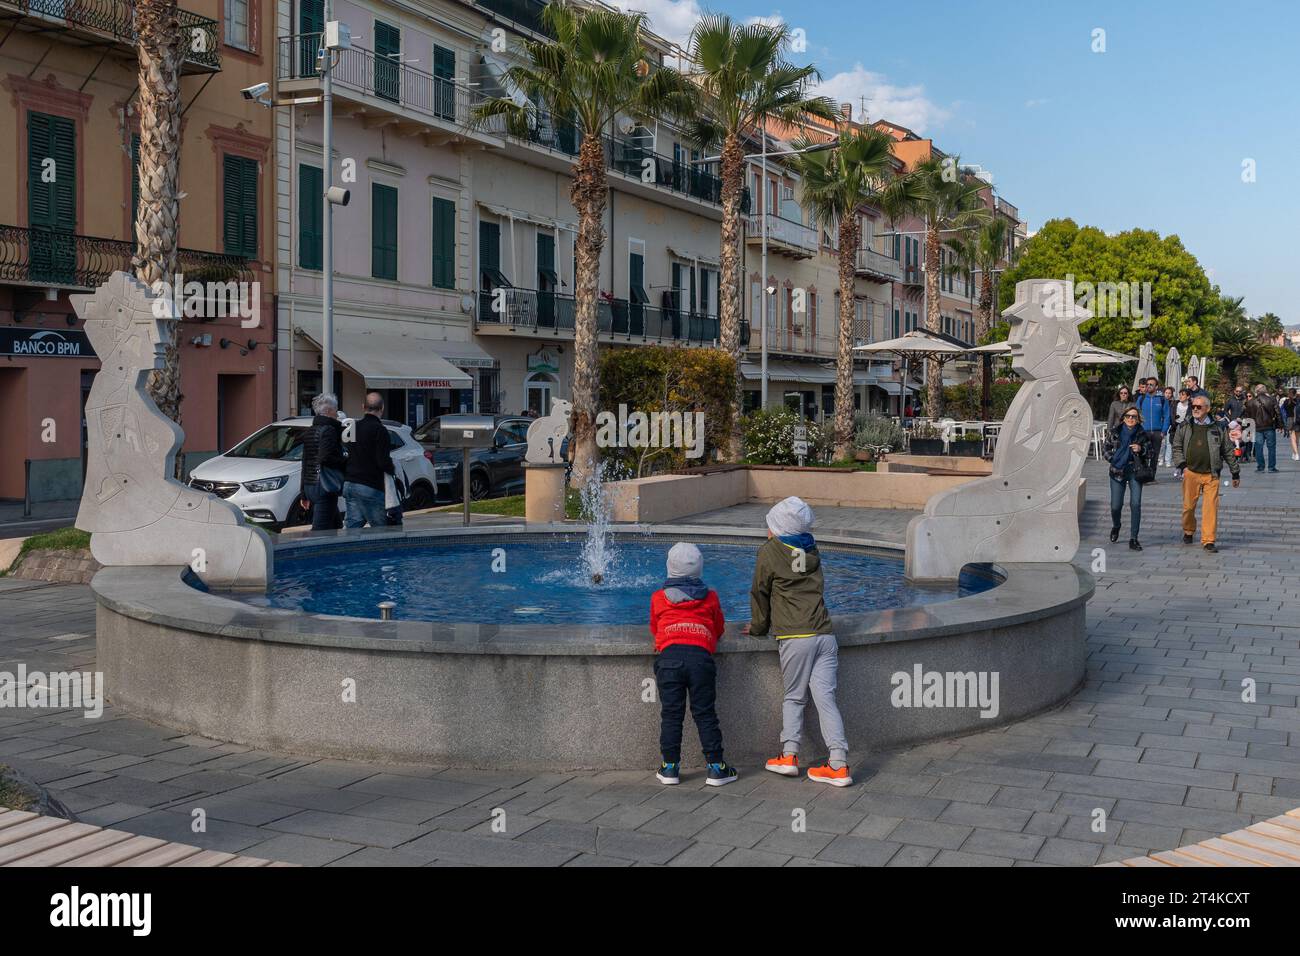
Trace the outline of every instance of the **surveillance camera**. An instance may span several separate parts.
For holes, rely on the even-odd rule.
[[[326,197],[331,204],[347,207],[350,200],[350,190],[337,186],[331,186],[326,192]]]
[[[244,98],[248,100],[255,100],[263,96],[269,92],[271,86],[266,82],[262,82],[246,88],[242,89],[241,93]]]
[[[775,295],[778,289],[774,286],[768,286],[764,289],[767,295]]]

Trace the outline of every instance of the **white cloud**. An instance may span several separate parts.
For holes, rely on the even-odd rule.
[[[608,0],[611,5],[626,11],[642,12],[648,15],[652,29],[655,33],[679,44],[685,46],[694,25],[704,15],[704,9],[697,0]]]
[[[852,103],[855,117],[859,119],[864,96],[868,118],[873,121],[885,119],[906,127],[920,134],[933,126],[940,126],[952,117],[952,110],[938,105],[925,96],[924,85],[894,86],[881,74],[871,72],[858,63],[853,70],[836,74],[821,82],[815,89],[816,94],[829,96],[838,102]]]
[[[1025,108],[1033,108],[1047,104],[1050,100],[1046,98],[1030,98],[1025,103]]]

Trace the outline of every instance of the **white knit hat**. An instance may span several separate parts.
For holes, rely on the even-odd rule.
[[[791,536],[810,532],[815,521],[812,509],[799,497],[791,496],[779,502],[767,513],[766,520],[767,526],[774,536]]]
[[[670,549],[667,560],[667,576],[671,578],[692,577],[698,578],[702,575],[703,561],[702,553],[696,545],[686,542],[679,542]]]

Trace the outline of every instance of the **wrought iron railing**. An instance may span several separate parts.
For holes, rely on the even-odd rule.
[[[129,0],[0,0],[0,7],[16,8],[26,15],[49,21],[59,21],[109,35],[132,46],[138,41],[134,23],[134,4]],[[217,21],[178,7],[177,14],[184,37],[184,60],[214,70],[221,69],[220,36]]]
[[[385,100],[425,117],[461,126],[469,126],[472,108],[483,98],[478,92],[457,86],[453,79],[433,75],[394,58],[380,55],[361,47],[353,46],[336,52],[331,70],[333,83],[336,87]],[[319,76],[318,53],[321,48],[321,33],[306,33],[278,38],[277,75],[279,80],[315,79]]]
[[[746,227],[748,236],[752,238],[762,238],[765,228],[768,241],[781,244],[813,254],[819,250],[819,231],[817,227],[787,219],[773,213],[753,215],[748,218]]]
[[[598,301],[597,324],[598,333],[664,341],[674,340],[701,343],[715,342],[719,336],[719,321],[717,317],[684,310],[664,309],[623,299],[602,299]],[[482,324],[571,333],[575,330],[576,304],[572,295],[503,287],[499,289],[479,292],[478,322]]]
[[[545,0],[475,0],[476,4],[502,17],[540,34],[549,35],[549,31],[545,29],[541,19],[541,11],[546,5]]]
[[[857,250],[856,272],[878,276],[888,279],[898,281],[902,280],[904,271],[900,262],[894,256],[883,253],[871,248],[861,248]]]
[[[130,241],[85,236],[53,230],[0,225],[0,281],[53,287],[92,290],[108,279],[114,271],[132,272],[131,261],[135,246]],[[185,281],[208,282],[251,282],[255,278],[248,261],[242,257],[181,248],[178,252],[178,269]]]

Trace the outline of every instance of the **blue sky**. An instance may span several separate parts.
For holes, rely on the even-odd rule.
[[[761,0],[630,0],[627,5],[649,12],[661,33],[680,38],[703,7],[739,17],[780,17],[807,34],[807,56],[821,68],[828,93],[859,106],[866,95],[870,119],[891,118],[935,139],[939,147],[993,172],[997,188],[1036,230],[1048,218],[1065,216],[1113,232],[1137,226],[1179,236],[1225,293],[1244,295],[1250,315],[1274,311],[1289,325],[1300,324],[1294,288],[1300,283],[1300,260],[1292,241],[1300,215],[1300,61],[1293,48],[1300,31],[1300,3],[1284,0],[1146,0],[1070,2],[1066,0],[937,0],[930,4],[881,4],[844,0],[766,3]],[[1093,30],[1105,29],[1105,53],[1093,53]],[[1255,182],[1243,183],[1243,160],[1254,160]]]

